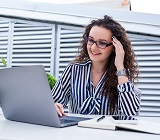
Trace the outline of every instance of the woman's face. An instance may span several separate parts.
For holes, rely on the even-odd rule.
[[[99,44],[99,46],[100,46],[106,43],[108,44],[112,42],[112,37],[113,35],[111,31],[105,28],[97,26],[93,26],[90,31],[89,36],[89,41],[93,42],[94,41],[100,41],[99,43],[97,42],[97,44],[95,43],[92,45],[87,44],[87,48],[90,59],[94,62],[107,63],[110,55],[112,52],[114,48],[114,47],[115,46],[111,45],[105,48],[101,48],[96,45]]]

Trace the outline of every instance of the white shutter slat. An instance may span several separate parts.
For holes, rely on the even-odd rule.
[[[7,24],[8,22],[8,21],[1,19],[0,20],[0,24]]]
[[[0,54],[1,57],[6,59],[4,60],[7,60],[7,54]],[[0,63],[1,65],[1,61]],[[3,65],[3,64],[2,63],[2,65]]]
[[[7,45],[8,44],[8,40],[4,41],[0,41],[0,45]]]
[[[65,44],[61,44],[60,47],[65,47],[63,48],[70,47],[68,48],[72,47],[73,50],[73,46],[74,47],[78,48],[76,47],[80,46],[80,43],[63,43]]]
[[[17,40],[28,40],[32,39],[36,40],[43,39],[51,39],[51,34],[49,35],[38,35],[37,37],[37,35],[23,36],[14,36],[14,38],[12,39]]]
[[[8,32],[10,30],[7,28],[0,28],[0,32]]]
[[[154,67],[154,66],[159,67],[160,66],[160,62],[158,61],[138,61],[138,65],[142,67],[142,66],[146,66],[149,67],[147,66]]]
[[[143,101],[141,104],[141,106],[145,106],[158,107],[160,106],[160,102],[156,101]],[[160,111],[160,110],[159,109],[159,111]]]
[[[21,22],[17,22],[14,27],[19,28],[24,28],[25,27],[26,28],[27,27],[31,29],[32,28],[42,28],[42,27],[36,24],[26,24],[28,23],[27,21],[25,25],[23,21],[23,23]],[[47,28],[47,29],[49,28],[45,27],[43,28]]]
[[[82,28],[80,28],[79,32],[77,27],[76,30],[68,29],[68,30],[65,28],[61,28],[62,30],[61,29],[61,34],[71,34],[75,33],[78,34],[78,33],[82,34],[83,32]]]
[[[1,29],[4,28],[8,28],[8,22],[4,22],[2,23],[3,22],[0,23],[1,27],[0,25]]]
[[[6,54],[6,51],[8,50],[0,48],[0,53],[2,54]]]
[[[145,116],[152,117],[156,116],[154,117],[160,116],[159,113],[158,111],[158,113],[154,112],[150,112],[146,111],[148,112],[143,111],[141,114],[141,116]]]
[[[47,34],[45,35],[53,33],[50,31],[52,30],[44,31],[46,30],[42,31],[41,30],[39,31],[34,31],[26,32],[28,31],[24,32],[16,32],[14,33],[16,37],[18,35],[19,37],[19,35],[23,36],[27,36],[30,35],[28,36],[33,35],[43,35]]]
[[[135,54],[138,55],[148,55],[149,56],[160,55],[160,50],[156,50],[158,51],[135,51]]]
[[[159,73],[158,72],[156,73],[151,73],[147,72],[149,73],[140,73],[140,77],[147,77],[154,78],[151,80],[156,80],[154,79],[160,77]]]
[[[63,34],[61,35],[61,39],[64,38],[64,39],[69,38],[75,38],[78,37],[79,38],[83,35],[81,34],[77,33],[79,34]]]
[[[8,37],[6,36],[1,36],[0,39],[0,41],[7,40],[8,40]],[[1,35],[1,34],[0,33],[0,35]]]
[[[66,56],[65,58],[61,58],[60,60],[60,64],[63,62],[69,62],[73,60],[73,58],[71,57],[67,58]]]
[[[160,116],[160,112],[157,107],[140,107],[142,108],[141,113],[140,111],[141,116],[150,116],[151,117],[156,116]]]
[[[14,58],[15,59],[11,62],[50,62],[50,58],[40,58],[42,59],[38,58],[26,58],[24,59],[23,57],[23,60],[18,59]]]
[[[144,106],[140,107],[143,108],[140,110],[145,111],[151,110],[153,112],[159,112],[160,114],[160,112],[159,108],[151,107],[142,107]]]
[[[79,42],[80,40],[80,38],[66,38],[68,39],[62,38],[64,39],[60,39],[61,44],[62,43],[66,42],[64,43],[68,42],[72,42],[71,43],[75,42]]]
[[[16,49],[11,52],[16,53],[25,53],[23,52],[27,53],[31,52],[29,53],[35,53],[33,52],[37,53],[41,53],[40,52],[44,53],[48,52],[49,54],[51,51],[50,47],[49,49]]]
[[[130,43],[134,46],[142,46],[147,48],[148,46],[155,45],[159,45],[160,43],[160,42],[151,40],[146,40],[145,38],[145,41],[137,41]],[[131,39],[131,41],[132,41],[132,40]]]
[[[23,49],[28,48],[40,48],[38,49],[43,48],[50,48],[51,46],[51,44],[47,43],[49,44],[26,44],[14,45],[14,47],[15,49],[20,48],[25,48]]]
[[[152,83],[154,84],[150,83],[148,83],[142,84],[144,83],[139,83],[139,88],[144,89],[156,89],[160,90],[160,84],[156,84]],[[154,91],[153,94],[154,96]],[[143,93],[143,90],[142,91]]]
[[[160,44],[158,44],[154,46],[150,45],[152,46],[144,46],[146,45],[142,46],[133,46],[134,50],[137,51],[147,51],[154,50],[152,51],[156,50],[160,50],[159,45],[160,47]]]
[[[139,82],[144,83],[152,83],[150,82],[155,83],[160,83],[160,78],[157,77],[153,78],[154,77],[148,78],[149,77],[145,78],[139,78]],[[159,77],[160,77],[160,76],[159,75]]]
[[[46,39],[44,40],[20,40],[16,41],[18,40],[15,41],[14,39],[13,43],[17,45],[20,44],[36,44],[49,43],[51,44],[51,39]]]
[[[160,71],[160,67],[150,67],[146,66],[148,67],[141,67],[138,69],[142,72],[159,72]]]
[[[74,54],[77,53],[78,49],[77,47],[73,48],[69,47],[71,48],[66,47],[68,48],[61,48],[60,52],[65,53],[70,53],[74,52]]]
[[[160,100],[160,96],[152,96],[154,95],[149,96],[145,96],[143,95],[141,99],[143,101],[159,101]]]
[[[147,56],[138,56],[137,60],[140,61],[145,61],[149,60],[152,61],[156,61],[160,60],[160,56],[158,55],[156,56],[149,57]]]
[[[45,27],[39,27],[33,26],[35,27],[30,26],[32,27],[27,26],[26,28],[19,28],[18,25],[13,27],[17,28],[15,30],[15,32],[20,31],[25,31],[23,30],[28,31],[40,31],[47,30],[51,30],[51,28]]]
[[[20,54],[14,54],[13,53],[12,58],[19,58],[20,59],[29,57],[27,58],[32,58],[30,57],[34,58],[39,57],[37,58],[49,57],[50,59],[50,54],[46,53],[41,54],[37,53],[33,54],[32,53],[28,54],[24,54],[18,53]]]
[[[76,53],[62,53],[58,56],[63,57],[71,57],[76,56]],[[60,57],[59,59],[61,59]]]
[[[0,38],[3,37],[8,36],[8,32],[1,32],[0,30]]]
[[[152,90],[154,89],[147,90],[149,89],[143,89],[142,94],[142,95],[146,96],[144,95],[154,96],[158,96],[159,94],[159,90],[158,89]]]
[[[21,62],[23,63],[16,63],[13,65],[11,66],[14,67],[24,66],[35,65],[43,65],[45,67],[50,67],[50,64],[46,63],[41,63],[43,62],[38,63],[38,62],[33,63],[29,62],[27,63]]]

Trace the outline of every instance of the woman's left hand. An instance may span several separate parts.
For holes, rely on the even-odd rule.
[[[125,53],[122,45],[121,42],[114,37],[113,36],[113,41],[112,42],[115,48],[115,54],[116,52],[115,57],[115,65],[117,69],[117,70],[121,70],[124,69],[124,57]]]

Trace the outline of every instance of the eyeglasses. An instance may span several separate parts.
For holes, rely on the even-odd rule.
[[[92,44],[96,43],[97,47],[104,49],[107,47],[110,47],[108,46],[112,45],[112,41],[111,43],[107,43],[103,41],[94,41],[92,38],[88,37],[84,37],[85,42],[89,45],[94,45]]]

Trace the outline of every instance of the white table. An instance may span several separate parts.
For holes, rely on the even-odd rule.
[[[116,131],[110,130],[103,130],[97,129],[83,128],[75,126],[68,127],[64,128],[56,128],[44,126],[37,125],[24,123],[11,121],[5,119],[2,113],[0,116],[0,140],[160,140],[160,135],[158,135],[143,133],[129,131],[117,130]],[[155,116],[153,121],[160,122],[160,118],[155,118]],[[146,119],[150,119],[148,118],[143,118]]]

